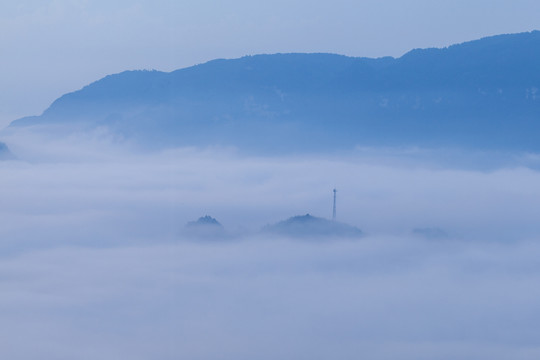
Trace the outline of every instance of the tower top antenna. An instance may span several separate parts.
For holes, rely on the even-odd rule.
[[[337,191],[334,187],[333,192],[333,211],[332,220],[335,221],[336,219],[336,195]]]

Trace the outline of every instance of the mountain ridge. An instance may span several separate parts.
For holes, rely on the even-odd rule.
[[[540,61],[540,31],[526,33],[498,35],[441,48],[413,49],[400,57],[362,58],[322,53],[298,53],[245,56],[237,59],[219,59],[169,72],[135,70],[110,75],[57,99],[39,116],[15,120],[10,127],[44,124],[80,123],[108,127],[113,131],[153,147],[181,146],[230,145],[258,151],[324,150],[365,145],[386,145],[456,146],[526,150],[540,150],[535,137],[540,131],[540,71],[537,65]]]

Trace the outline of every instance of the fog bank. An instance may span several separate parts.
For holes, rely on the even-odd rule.
[[[300,243],[277,239],[215,244],[184,243],[108,249],[64,248],[29,253],[0,261],[3,295],[1,301],[2,323],[0,329],[6,345],[0,351],[5,358],[114,359],[121,357],[137,359],[221,359],[330,358],[355,359],[362,357],[373,359],[535,359],[540,353],[537,341],[540,329],[536,320],[539,312],[537,283],[540,279],[539,245],[530,241],[517,244],[451,243],[442,244],[408,238],[371,237],[359,242]]]
[[[431,152],[422,150],[360,149],[346,154],[269,157],[248,156],[231,149],[180,149],[151,153],[136,152],[92,140],[47,146],[48,151],[18,151],[19,159],[0,162],[2,226],[0,230],[1,334],[5,345],[0,350],[0,357],[22,359],[179,359],[299,359],[359,359],[536,359],[540,354],[537,291],[540,276],[539,255],[540,173],[512,155],[500,157],[490,166],[475,166],[483,161],[463,163],[455,152]],[[293,239],[259,234],[260,228],[295,215],[309,214],[330,219],[332,212],[332,188],[338,188],[337,208],[338,220],[360,228],[366,235],[359,239]],[[216,217],[227,231],[227,237],[203,240],[184,236],[184,224],[206,214]]]

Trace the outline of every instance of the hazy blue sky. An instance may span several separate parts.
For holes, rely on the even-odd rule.
[[[540,27],[540,2],[536,0],[385,0],[340,0],[330,1],[288,0],[262,1],[244,0],[216,1],[212,0],[186,1],[164,0],[160,1],[40,0],[4,1],[0,2],[0,37],[2,82],[0,88],[0,126],[19,116],[41,113],[54,99],[66,92],[75,90],[105,75],[128,69],[155,69],[168,71],[220,57],[229,58],[250,54],[284,52],[330,52],[356,56],[376,57],[385,55],[398,56],[415,47],[439,47],[494,34],[529,31]]]

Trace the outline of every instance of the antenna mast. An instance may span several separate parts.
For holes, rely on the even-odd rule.
[[[334,222],[336,219],[336,193],[337,191],[334,187],[333,192],[333,213],[332,218]]]

